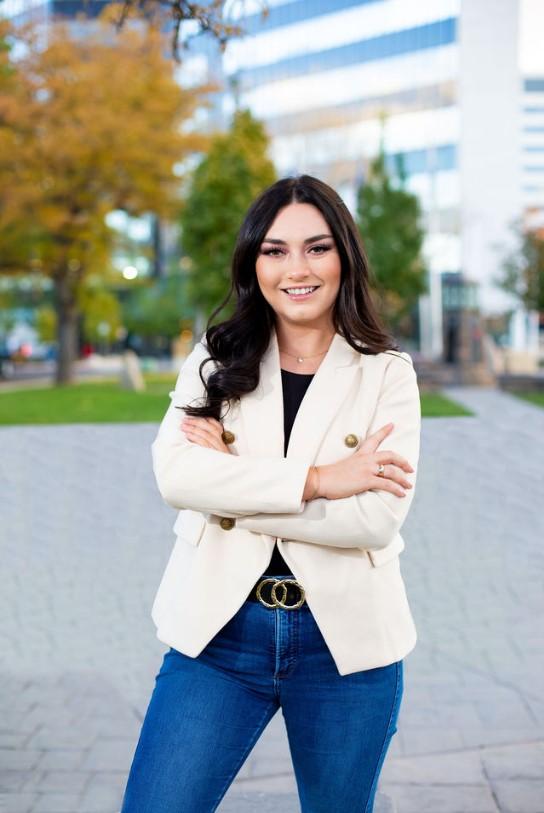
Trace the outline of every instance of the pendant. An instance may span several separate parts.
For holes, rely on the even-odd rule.
[[[297,361],[299,362],[303,362],[305,360],[301,357],[297,357]]]

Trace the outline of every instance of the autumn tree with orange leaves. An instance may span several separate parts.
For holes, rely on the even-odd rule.
[[[0,21],[0,40],[19,44],[17,60],[13,58],[14,47],[0,50],[0,273],[42,272],[53,280],[57,317],[59,350],[56,383],[69,383],[77,350],[77,324],[82,286],[89,274],[110,275],[109,258],[114,236],[106,222],[107,213],[121,208],[134,217],[150,212],[164,218],[177,218],[181,207],[180,190],[182,179],[177,170],[190,153],[205,150],[209,139],[188,127],[197,107],[209,104],[206,94],[218,88],[210,84],[184,89],[174,79],[175,62],[170,58],[163,34],[157,28],[141,21],[116,32],[111,23],[114,7],[109,6],[83,38],[73,39],[64,23],[56,23],[48,29],[46,45],[40,44],[34,27],[12,30],[7,21]]]

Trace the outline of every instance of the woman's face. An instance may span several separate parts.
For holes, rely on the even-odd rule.
[[[267,232],[259,250],[256,263],[257,279],[263,295],[281,320],[298,325],[329,326],[331,322],[329,318],[340,287],[341,271],[341,262],[331,230],[318,208],[309,203],[291,203],[280,210]],[[290,295],[285,289],[315,287],[315,291],[307,295]]]

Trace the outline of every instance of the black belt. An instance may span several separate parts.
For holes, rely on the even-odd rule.
[[[280,576],[266,576],[266,573],[256,582],[246,600],[255,601],[259,601],[261,604],[269,609],[274,609],[279,607],[285,609],[297,609],[305,603],[305,592],[303,587],[292,574]]]

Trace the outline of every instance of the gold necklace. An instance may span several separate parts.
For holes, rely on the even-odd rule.
[[[299,357],[301,356],[291,354],[279,348],[280,352],[284,353],[289,356],[297,359],[297,361],[301,363],[302,362],[308,359],[309,359],[323,355],[327,353],[329,348],[326,350],[314,355],[305,357]]]

